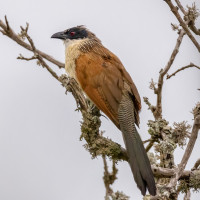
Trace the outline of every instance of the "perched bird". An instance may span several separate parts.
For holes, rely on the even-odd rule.
[[[117,56],[103,46],[100,40],[93,33],[83,26],[78,26],[53,34],[51,38],[57,38],[63,40],[65,45],[65,68],[67,73],[77,81],[84,92],[95,105],[108,116],[117,127],[122,132],[124,141],[129,158],[129,162],[133,175],[138,187],[144,196],[146,193],[146,189],[148,189],[149,193],[154,196],[156,195],[156,188],[154,179],[149,160],[140,137],[135,126],[135,124],[139,127],[139,112],[141,108],[141,101],[137,89],[130,76]]]

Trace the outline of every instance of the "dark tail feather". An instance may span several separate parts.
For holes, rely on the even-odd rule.
[[[141,191],[141,192],[144,196],[146,193],[146,188],[147,188],[150,194],[154,196],[156,195],[156,189],[154,177],[152,172],[150,163],[140,137],[137,131],[135,126],[134,113],[134,107],[133,102],[130,96],[127,94],[122,97],[122,100],[120,104],[119,111],[119,116],[120,128],[123,134],[123,137],[129,158],[129,162],[133,175],[138,187]]]

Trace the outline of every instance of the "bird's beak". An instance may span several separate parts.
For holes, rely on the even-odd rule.
[[[54,34],[50,37],[53,38],[62,39],[66,39],[66,34],[65,36],[64,32],[58,32]]]

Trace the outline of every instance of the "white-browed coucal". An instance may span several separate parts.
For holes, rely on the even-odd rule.
[[[103,46],[100,40],[91,32],[83,26],[77,26],[55,34],[51,37],[63,40],[65,45],[65,68],[67,73],[77,81],[84,92],[95,105],[108,116],[117,127],[121,130],[129,158],[129,162],[133,175],[138,187],[143,195],[146,195],[146,188],[152,196],[156,195],[156,188],[151,166],[142,142],[135,125],[139,125],[139,112],[141,108],[141,101],[137,89],[130,76],[117,56]]]

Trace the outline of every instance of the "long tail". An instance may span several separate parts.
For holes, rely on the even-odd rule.
[[[136,183],[142,194],[145,195],[146,193],[146,188],[147,188],[150,194],[154,196],[156,195],[156,189],[155,182],[151,168],[151,166],[145,150],[143,144],[135,126],[134,105],[132,100],[129,94],[127,93],[123,95],[122,100],[119,107],[118,117],[119,117],[120,128],[123,134],[123,137],[129,158],[129,163]]]

